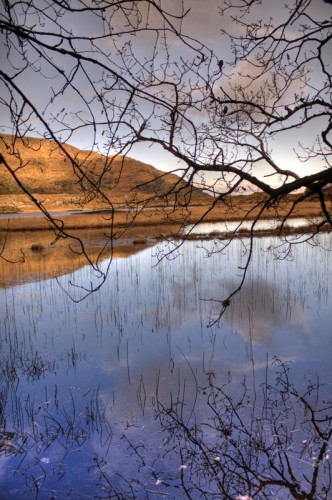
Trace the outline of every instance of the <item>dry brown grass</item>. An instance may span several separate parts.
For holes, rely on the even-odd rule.
[[[128,157],[106,157],[98,153],[81,150],[66,144],[62,147],[75,162],[75,167],[63,151],[52,141],[43,139],[27,138],[23,141],[18,138],[12,146],[12,137],[5,134],[0,134],[0,153],[15,172],[22,184],[49,210],[61,210],[79,208],[92,209],[105,208],[104,198],[94,190],[90,185],[99,186],[101,190],[115,206],[126,206],[134,202],[151,199],[150,205],[154,203],[154,197],[160,204],[160,198],[168,193],[175,184],[182,188],[180,197],[180,201],[184,201],[191,194],[194,203],[208,203],[209,196],[199,190],[186,188],[176,175],[163,172],[150,165]],[[23,193],[4,165],[0,164],[0,174],[1,178],[0,191],[0,204],[5,212],[7,207],[27,211],[36,209],[27,196],[17,196]],[[92,190],[96,196],[92,196]]]
[[[117,210],[113,213],[102,211],[83,211],[75,214],[53,213],[59,221],[63,221],[66,229],[91,228],[97,228],[124,227],[132,224],[136,226],[152,226],[167,225],[180,226],[184,223],[193,223],[203,219],[207,222],[239,220],[244,217],[251,219],[258,215],[259,208],[254,208],[254,201],[242,195],[233,206],[219,205],[211,210],[209,205],[197,206],[191,206],[187,209],[181,208],[153,208],[136,213],[131,211]],[[11,218],[1,217],[0,222],[0,231],[15,230],[29,230],[46,229],[50,227],[50,222],[41,214],[30,217],[26,216]],[[321,209],[319,203],[314,200],[309,200],[297,205],[291,216],[296,217],[312,217],[321,215]],[[289,201],[276,209],[265,210],[261,217],[270,218],[282,217],[288,212],[291,205]],[[70,210],[73,208],[67,205],[61,208]],[[29,210],[22,210],[22,212],[29,212]],[[9,202],[8,196],[6,202]]]

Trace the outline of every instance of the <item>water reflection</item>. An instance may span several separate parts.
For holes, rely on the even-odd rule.
[[[87,259],[102,267],[102,262],[108,266],[111,259],[128,257],[138,252],[143,248],[156,242],[154,238],[150,240],[152,232],[147,228],[142,232],[134,227],[126,231],[126,238],[122,238],[114,244],[109,238],[107,231],[98,229],[72,230],[73,236],[80,239],[83,243],[87,255],[83,255],[79,245],[69,238],[55,239],[54,232],[50,230],[36,231],[16,231],[5,233],[0,233],[0,250],[3,249],[0,260],[0,288],[8,287],[62,276],[72,273],[87,265]],[[8,262],[14,264],[8,266]]]
[[[3,498],[67,498],[154,498],[158,495],[174,498],[212,498],[214,494],[228,499],[243,495],[264,498],[328,498],[331,478],[328,442],[331,430],[331,301],[330,297],[331,265],[329,252],[306,245],[294,249],[294,261],[273,260],[266,250],[273,242],[270,238],[259,241],[245,286],[232,303],[220,327],[207,328],[208,320],[215,312],[216,303],[204,299],[221,297],[237,282],[242,258],[240,242],[234,242],[224,254],[206,258],[213,242],[187,242],[181,248],[181,254],[173,261],[164,260],[154,267],[157,248],[146,248],[124,259],[114,259],[106,282],[100,290],[79,303],[73,303],[53,279],[2,289],[0,293],[1,396],[0,417],[0,478]],[[72,274],[59,277],[63,289],[73,281],[85,283],[94,278],[87,265]],[[331,235],[325,234],[319,238],[323,246],[331,248]]]
[[[168,489],[179,488],[183,496],[191,498],[239,498],[239,492],[247,498],[327,498],[331,482],[330,472],[329,440],[332,434],[331,421],[331,404],[319,398],[320,386],[308,382],[307,390],[300,394],[292,383],[289,367],[276,358],[273,363],[272,378],[267,363],[265,380],[261,387],[263,396],[258,398],[243,378],[241,393],[235,399],[230,379],[221,386],[215,383],[215,373],[208,374],[206,387],[197,387],[197,405],[206,405],[204,420],[185,416],[186,398],[181,394],[166,405],[158,400],[156,414],[164,434],[163,450],[159,454],[160,461],[154,471],[157,486],[167,494]],[[132,445],[133,450],[142,455],[142,450]],[[180,464],[176,470],[175,463],[180,457]]]
[[[195,225],[188,225],[185,229],[184,233],[200,234],[207,235],[214,232],[223,233],[230,233],[240,228],[243,230],[250,230],[254,221],[248,220],[242,220],[240,221],[231,221],[215,223],[210,223],[206,222]],[[285,226],[291,228],[300,228],[319,223],[322,219],[315,217],[310,218],[299,217],[295,218],[290,218],[285,222]],[[259,219],[255,224],[255,230],[268,230],[272,231],[281,226],[281,222],[276,219]]]

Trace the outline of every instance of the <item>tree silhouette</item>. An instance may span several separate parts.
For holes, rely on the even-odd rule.
[[[322,1],[296,0],[279,7],[273,20],[258,0],[224,0],[219,6],[220,24],[215,36],[220,38],[220,48],[210,48],[183,27],[183,22],[190,13],[186,1],[167,7],[159,0],[141,0],[129,2],[123,0],[67,1],[3,1],[0,12],[0,30],[6,58],[0,70],[1,96],[0,104],[4,130],[12,135],[11,143],[6,142],[8,152],[20,162],[13,167],[9,158],[1,158],[1,164],[47,218],[60,236],[70,236],[60,221],[51,216],[41,200],[34,196],[20,180],[21,168],[28,169],[30,165],[20,160],[15,141],[22,139],[29,148],[29,135],[51,139],[65,154],[87,200],[98,197],[113,210],[112,196],[103,189],[103,179],[119,155],[126,156],[139,144],[155,145],[180,162],[176,172],[185,183],[176,183],[164,196],[173,195],[175,208],[184,187],[201,186],[212,195],[211,202],[199,222],[217,205],[226,205],[233,213],[243,201],[235,194],[259,192],[241,220],[251,219],[252,230],[267,210],[275,210],[275,218],[281,218],[281,232],[285,223],[299,205],[312,197],[319,198],[321,217],[312,230],[315,235],[324,225],[332,226],[330,193],[332,180],[331,149],[332,120],[330,55],[332,31],[331,7]],[[87,154],[83,160],[72,154],[65,144],[74,143],[81,137],[85,137],[86,149],[103,153],[103,168],[96,173]],[[289,139],[293,142],[294,158],[286,161],[278,152]],[[228,306],[231,296],[222,301],[223,308]]]

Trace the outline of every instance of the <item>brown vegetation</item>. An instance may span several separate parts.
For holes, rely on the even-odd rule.
[[[185,204],[190,200],[191,204],[205,204],[209,202],[210,196],[197,189],[188,186],[177,175],[163,172],[149,165],[128,157],[119,156],[106,157],[94,151],[85,151],[66,144],[62,145],[63,151],[53,141],[28,137],[24,139],[16,139],[13,146],[13,138],[5,134],[0,134],[0,153],[17,175],[24,188],[34,195],[49,211],[83,209],[91,210],[109,208],[98,194],[98,189],[102,189],[115,208],[142,205],[149,199],[149,206],[153,206],[155,197],[155,204],[174,204],[174,197],[166,195],[177,182],[182,187],[181,194],[176,203]],[[15,211],[33,211],[37,208],[17,184],[3,164],[0,163],[0,208],[3,213]],[[75,159],[80,168],[75,170],[65,153]],[[96,188],[91,191],[91,181]]]
[[[151,226],[161,224],[165,225],[171,224],[180,226],[185,223],[194,223],[204,218],[205,222],[240,220],[243,216],[251,220],[258,214],[258,208],[254,208],[255,202],[251,196],[241,196],[240,207],[232,210],[232,206],[224,203],[218,204],[210,211],[209,206],[205,205],[174,209],[170,207],[161,209],[155,208],[144,209],[137,213],[136,211],[116,210],[112,224],[116,227],[123,227],[132,222],[135,226]],[[75,213],[59,213],[58,218],[64,222],[66,229],[111,227],[110,212],[104,211],[82,211]],[[49,228],[49,222],[41,215],[29,216],[22,214],[22,217],[0,217],[0,231],[15,230],[33,230]],[[319,203],[315,198],[297,205],[296,210],[292,213],[292,217],[313,217],[321,215],[321,208]],[[262,217],[271,219],[285,214],[290,205],[291,201],[285,200],[283,206],[276,209],[265,210]],[[72,206],[63,206],[63,210],[71,210]]]

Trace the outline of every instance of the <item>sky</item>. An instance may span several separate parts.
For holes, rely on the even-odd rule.
[[[79,120],[88,118],[88,114],[73,113],[77,96],[67,88],[55,101],[57,106],[46,105],[57,90],[56,83],[53,79],[52,68],[44,69],[37,54],[34,57],[34,71],[26,70],[19,75],[16,71],[15,81],[27,94],[32,103],[42,111],[46,121],[56,126],[58,118],[66,117],[67,123],[81,124]],[[226,26],[234,31],[234,37],[238,32],[238,27],[220,15],[221,0],[184,0],[184,10],[188,11],[182,23],[182,32],[200,41],[212,50],[217,57],[226,61],[231,57],[230,43],[222,37],[220,29]],[[294,157],[293,148],[300,141],[309,144],[316,132],[312,127],[304,127],[300,132],[296,131],[282,133],[279,140],[271,142],[274,157],[283,168],[292,168],[301,175],[321,168],[321,161],[301,163]],[[180,166],[177,160],[158,146],[150,146],[144,143],[136,146],[130,151],[130,156],[168,172]],[[102,32],[103,26],[93,18],[86,15],[76,13],[70,16],[64,16],[61,21],[62,27],[84,35],[95,35]],[[284,2],[274,2],[264,0],[258,10],[252,9],[251,14],[253,23],[260,14],[277,19],[284,13]],[[144,34],[136,37],[134,50],[139,58],[148,59],[152,53],[152,36]],[[322,0],[313,0],[310,14],[318,18],[332,19],[332,6]],[[69,143],[80,148],[89,149],[91,142],[90,131],[82,128],[73,136],[68,138]],[[85,74],[77,72],[75,78],[79,81],[80,89],[88,102],[93,97]],[[11,77],[19,55],[12,50],[3,61],[3,66]],[[161,1],[169,12],[179,13],[180,0]],[[117,57],[114,45],[107,46],[107,39],[99,46],[109,52],[112,63],[116,63]],[[1,112],[2,117],[1,131],[10,132],[10,118],[7,112]],[[73,64],[64,57],[54,62],[68,71],[70,67],[74,70]],[[184,49],[177,39],[170,37],[171,51],[180,51]],[[45,17],[41,22],[40,29],[46,32],[50,21]],[[159,71],[164,56],[161,49],[156,56],[156,61],[160,62]],[[150,24],[161,22],[154,14],[150,12]],[[27,124],[31,119],[31,126],[39,127],[33,116],[27,116]],[[100,111],[100,103],[91,100],[91,106]],[[108,93],[115,99],[121,99],[118,92]],[[126,42],[126,36],[119,39],[119,47]],[[54,38],[49,36],[47,40],[54,43]],[[98,53],[91,53],[91,57],[98,57]],[[46,9],[45,16],[52,12]],[[118,17],[119,24],[124,22]],[[27,23],[31,22],[27,16]],[[97,139],[103,141],[102,136]],[[174,21],[177,26],[180,22]],[[194,119],[200,119],[199,115]]]
[[[230,56],[230,46],[225,41],[221,34],[220,29],[224,27],[225,20],[220,14],[219,6],[221,5],[220,0],[209,0],[205,1],[197,0],[190,0],[185,4],[191,7],[183,23],[183,31],[196,37],[210,48],[222,59],[227,60]],[[284,168],[293,168],[298,173],[304,175],[321,168],[323,162],[319,161],[309,164],[300,162],[296,159],[293,151],[298,142],[304,143],[311,140],[313,133],[312,126],[302,128],[300,135],[297,130],[292,132],[288,131],[280,135],[280,140],[271,142],[271,146],[275,152],[277,160],[282,164]],[[267,16],[277,20],[283,12],[284,2],[273,2],[268,0],[263,1],[257,12],[257,9],[252,12],[253,20],[256,20],[255,14],[264,12]],[[321,0],[314,0],[310,10],[310,14],[319,19],[332,19],[332,6]],[[166,155],[162,159],[159,150],[155,151],[151,150],[151,162],[166,170],[170,164],[176,164]],[[136,154],[143,162],[146,149],[138,147]],[[234,33],[238,32],[234,24]],[[288,164],[292,161],[292,167]],[[330,48],[332,51],[332,43]]]

